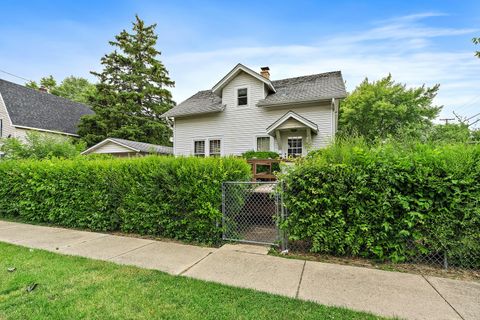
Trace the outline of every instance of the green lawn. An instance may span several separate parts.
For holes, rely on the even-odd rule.
[[[22,247],[0,243],[0,319],[176,319],[350,319],[377,319],[377,317],[344,309],[324,306],[273,295],[180,277],[171,276],[161,272],[125,266],[82,258],[65,256],[40,250],[32,250]],[[30,283],[38,283],[37,288],[30,293],[25,290]],[[8,272],[8,267],[16,267],[16,271]]]

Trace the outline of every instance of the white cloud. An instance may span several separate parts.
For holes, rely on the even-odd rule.
[[[469,41],[471,34],[478,30],[467,28],[445,28],[426,26],[424,19],[442,16],[445,14],[428,12],[405,16],[377,22],[369,29],[352,34],[335,34],[319,39],[316,43],[281,46],[230,47],[203,52],[187,52],[164,58],[173,78],[176,82],[176,87],[173,91],[175,99],[180,102],[199,90],[210,88],[239,61],[255,69],[265,65],[270,65],[273,80],[282,78],[336,70],[341,70],[346,81],[348,90],[354,89],[356,85],[366,77],[373,80],[391,73],[396,81],[403,82],[410,86],[441,84],[440,91],[435,103],[445,106],[441,116],[450,115],[454,109],[465,115],[473,115],[480,104],[471,103],[478,95],[478,87],[480,83],[480,60],[473,56],[473,51],[463,51],[452,48],[440,51],[436,42],[442,37],[456,37],[464,35],[465,41]]]

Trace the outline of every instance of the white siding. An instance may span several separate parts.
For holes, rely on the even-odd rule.
[[[7,112],[3,99],[0,93],[0,118],[2,121],[2,133],[1,138],[5,138],[9,136],[10,135],[13,137],[17,136],[16,135],[16,131],[17,129],[11,124],[10,119]]]
[[[133,150],[109,141],[105,144],[99,147],[91,152],[90,153],[106,154],[121,153],[125,153],[134,152]]]
[[[317,124],[319,130],[318,134],[312,136],[312,144],[308,148],[318,148],[326,146],[331,140],[334,129],[334,115],[332,111],[331,103],[311,105],[299,107],[257,107],[256,103],[265,97],[264,83],[242,72],[228,83],[223,89],[222,99],[227,108],[222,112],[175,119],[175,155],[192,155],[194,140],[205,139],[222,139],[222,155],[239,155],[246,151],[256,149],[256,136],[266,136],[266,128],[277,120],[290,110],[292,110],[300,115]],[[248,87],[248,106],[237,106],[236,96],[237,88]],[[304,136],[300,133],[284,133],[283,136]],[[273,142],[274,150],[279,152],[277,142]],[[208,150],[208,140],[206,144]]]

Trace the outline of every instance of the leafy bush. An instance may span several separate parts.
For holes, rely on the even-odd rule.
[[[70,138],[49,134],[45,134],[32,131],[27,133],[26,141],[24,142],[16,138],[9,138],[1,140],[0,151],[5,152],[4,159],[38,159],[61,158],[73,158],[79,155],[85,148],[85,144],[79,141],[76,143]]]
[[[258,151],[250,150],[252,151],[248,151],[242,154],[242,158],[243,157],[248,160],[249,159],[255,159],[253,158],[260,159],[279,159],[280,155],[276,152],[270,151]]]
[[[218,241],[221,230],[216,224],[221,218],[221,182],[228,180],[249,180],[251,171],[244,160],[231,158],[180,158],[151,156],[146,158],[89,160],[85,159],[68,160],[20,161],[3,161],[0,166],[0,216],[18,218],[27,222],[49,223],[63,226],[103,231],[119,231],[174,238],[183,240],[210,243]]]
[[[406,144],[385,143],[369,147],[361,141],[341,142],[328,148],[313,153],[285,175],[285,201],[290,215],[282,226],[288,229],[291,239],[304,241],[310,244],[310,251],[342,255],[354,255],[398,262],[404,261],[419,254],[430,255],[448,254],[449,258],[460,265],[465,254],[480,257],[480,145],[457,144],[436,146],[416,143]]]

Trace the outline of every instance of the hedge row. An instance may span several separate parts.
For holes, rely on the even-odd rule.
[[[282,227],[287,228],[291,239],[307,243],[311,252],[360,256],[400,262],[421,256],[425,258],[439,258],[446,254],[449,260],[459,264],[480,266],[480,145],[454,145],[436,146],[420,144],[406,146],[387,144],[371,147],[355,143],[340,143],[327,149],[319,151],[297,165],[285,177],[285,202],[290,215]]]
[[[248,180],[251,170],[244,160],[231,158],[192,158],[147,157],[131,159],[20,161],[0,161],[0,216],[18,218],[27,222],[49,223],[63,226],[102,231],[119,231],[209,243],[219,240],[220,227],[215,224],[221,219],[221,182],[228,180]]]

